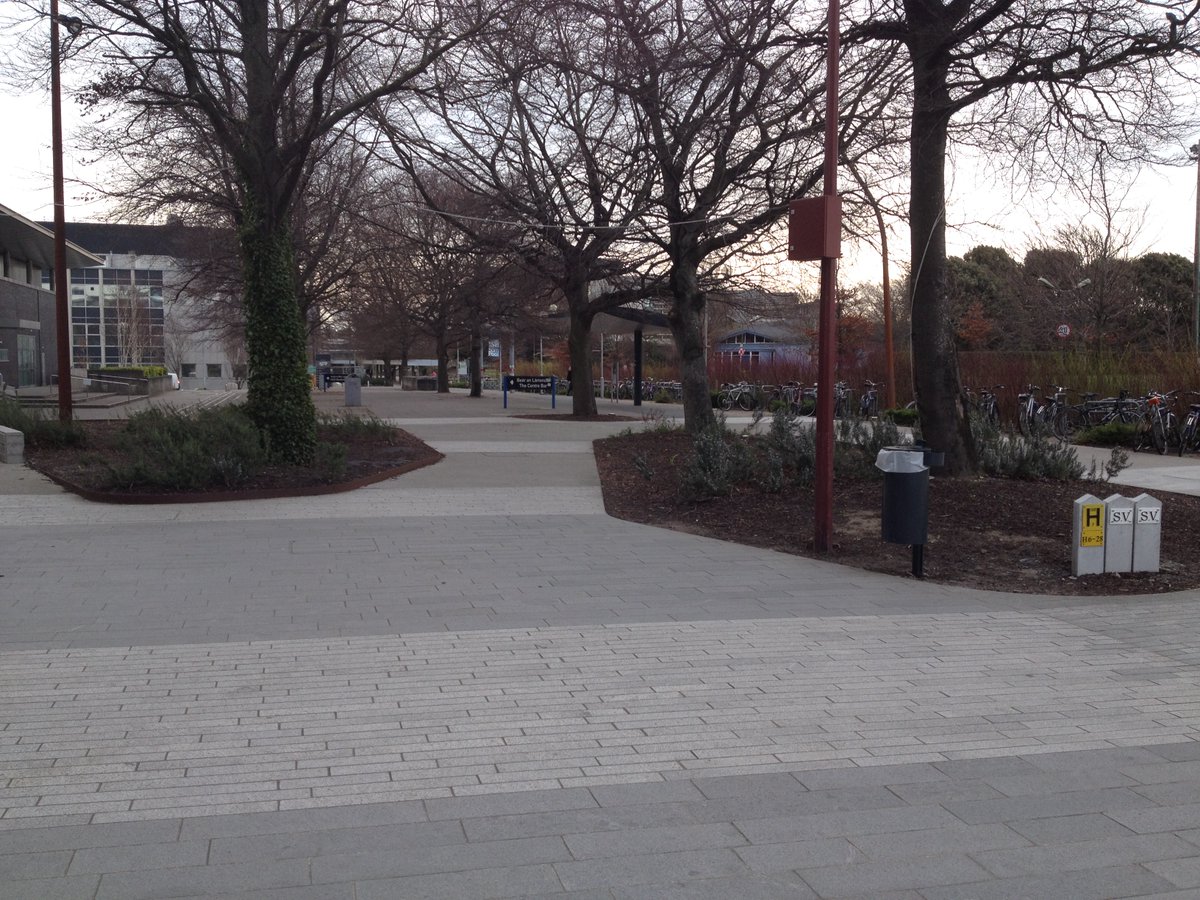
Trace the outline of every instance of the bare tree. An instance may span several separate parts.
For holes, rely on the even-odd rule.
[[[249,409],[282,459],[309,460],[316,446],[315,416],[306,369],[305,324],[298,307],[292,221],[312,158],[369,106],[381,98],[417,88],[428,67],[483,21],[473,0],[293,0],[272,4],[264,0],[237,0],[229,5],[193,0],[164,4],[148,0],[83,0],[77,9],[87,24],[74,49],[98,74],[90,87],[94,100],[115,104],[115,128],[164,115],[185,140],[201,135],[217,149],[210,155],[237,196],[238,249],[242,263],[250,373]]]
[[[716,425],[708,387],[703,327],[706,294],[701,277],[706,266],[721,265],[730,255],[760,247],[763,234],[784,215],[789,201],[810,191],[821,179],[822,125],[811,112],[824,91],[821,21],[812,19],[798,0],[697,0],[681,15],[679,4],[665,0],[620,0],[612,4],[584,5],[608,25],[608,43],[621,58],[613,86],[635,106],[639,143],[653,162],[657,185],[645,235],[660,255],[671,302],[669,317],[679,359],[687,427],[694,432]],[[868,137],[865,128],[883,104],[872,93],[889,83],[873,76],[889,64],[887,52],[845,67],[842,88],[849,100],[842,138],[847,148]]]
[[[868,0],[851,11],[856,23],[846,32],[847,45],[873,40],[907,50],[911,88],[910,199],[914,381],[920,406],[923,433],[932,445],[945,452],[947,474],[973,473],[978,463],[960,401],[961,389],[947,289],[945,165],[952,141],[984,147],[993,156],[1006,150],[1040,175],[1071,172],[1094,159],[1097,146],[1109,159],[1135,161],[1147,158],[1193,115],[1178,103],[1177,91],[1195,80],[1179,66],[1193,52],[1197,3],[1148,0],[1099,0],[1082,4],[1060,0],[953,0],[941,4],[918,0]]]
[[[441,210],[454,226],[501,253],[508,253],[562,296],[570,316],[569,346],[573,379],[573,413],[587,416],[596,412],[591,373],[591,324],[596,315],[641,294],[642,286],[622,281],[619,289],[601,292],[588,289],[603,276],[636,271],[637,262],[628,232],[639,222],[653,184],[653,171],[636,139],[631,105],[613,85],[621,78],[614,50],[591,14],[569,2],[544,0],[513,9],[502,35],[482,37],[439,62],[439,92],[427,95],[424,108],[414,113],[410,105],[381,109],[380,125],[428,206]],[[440,199],[452,184],[457,198],[474,198],[471,215],[457,214]]]

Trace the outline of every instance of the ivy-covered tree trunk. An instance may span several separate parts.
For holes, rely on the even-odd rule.
[[[706,302],[706,296],[700,288],[698,275],[699,263],[698,251],[693,247],[673,247],[673,264],[669,279],[672,295],[672,307],[668,317],[678,355],[683,398],[685,428],[693,436],[716,427],[717,423],[712,404],[707,372],[707,356],[703,326]]]
[[[297,301],[291,235],[285,227],[268,228],[255,208],[246,209],[239,235],[243,266],[247,349],[249,361],[248,384],[248,411],[265,436],[271,455],[280,461],[305,464],[313,460],[316,444],[316,419],[307,367],[305,329]]]

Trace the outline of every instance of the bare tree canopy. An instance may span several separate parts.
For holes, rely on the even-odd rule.
[[[381,97],[421,88],[423,75],[434,61],[480,27],[482,5],[468,0],[290,0],[280,3],[246,0],[223,4],[194,0],[166,4],[145,0],[85,0],[76,6],[85,26],[74,43],[75,65],[93,68],[88,97],[95,103],[114,103],[114,126],[157,128],[155,119],[193,141],[199,136],[212,147],[190,152],[193,161],[209,165],[209,184],[221,183],[239,199],[233,215],[239,230],[249,362],[249,411],[267,435],[272,452],[285,459],[310,460],[315,447],[315,417],[306,370],[305,325],[299,310],[291,221],[315,156],[329,149],[332,138]]]
[[[617,57],[594,17],[565,2],[542,2],[512,8],[501,32],[483,35],[444,57],[437,66],[439,89],[418,106],[403,101],[380,105],[379,124],[398,163],[407,171],[428,206],[445,213],[447,222],[521,261],[526,268],[556,287],[571,314],[569,342],[574,380],[573,411],[581,416],[594,414],[589,338],[592,318],[638,292],[588,290],[594,282],[644,269],[629,231],[642,220],[653,184],[653,171],[635,132],[635,110],[613,85],[624,77]],[[458,202],[469,196],[484,215],[457,215],[441,201],[450,186]]]

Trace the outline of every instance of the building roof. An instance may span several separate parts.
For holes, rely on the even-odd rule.
[[[763,322],[759,321],[743,324],[726,331],[717,338],[717,343],[732,343],[736,336],[746,333],[758,335],[773,343],[795,343],[797,327],[791,325]]]
[[[66,227],[67,238],[93,253],[101,255],[110,254],[184,258],[190,255],[188,248],[194,231],[177,224],[155,225],[79,222],[67,222]]]
[[[19,258],[28,260],[41,269],[48,271],[54,269],[54,237],[52,224],[48,227],[25,218],[7,207],[0,205],[0,248]],[[66,249],[66,260],[68,267],[76,268],[103,266],[104,260],[93,255],[87,250],[71,241],[69,234]]]

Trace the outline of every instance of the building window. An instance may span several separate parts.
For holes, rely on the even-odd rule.
[[[196,375],[196,363],[183,363],[181,366],[181,377],[188,378],[194,378]]]
[[[212,378],[216,378],[218,379],[222,377],[222,365],[218,363],[216,364],[209,363],[207,366],[207,377]]]

